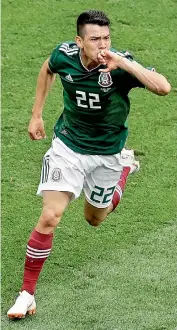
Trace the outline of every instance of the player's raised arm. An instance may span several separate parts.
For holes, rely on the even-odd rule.
[[[42,113],[44,104],[49,91],[55,79],[56,75],[50,71],[48,64],[49,60],[47,59],[43,64],[39,73],[36,90],[35,101],[32,110],[32,116],[29,124],[28,131],[29,135],[32,140],[39,140],[46,137],[45,136],[44,123],[43,124]]]
[[[164,76],[154,71],[151,71],[145,68],[141,65],[135,61],[131,61],[125,57],[119,55],[110,51],[102,51],[98,56],[98,58],[101,64],[107,65],[107,68],[105,69],[100,70],[100,72],[106,72],[114,70],[118,68],[120,68],[126,71],[137,78],[147,89],[154,93],[158,95],[162,95],[162,96],[166,95],[170,92],[171,88],[170,84]]]

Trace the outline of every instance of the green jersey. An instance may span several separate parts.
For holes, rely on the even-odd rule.
[[[66,42],[57,46],[52,53],[49,62],[49,67],[52,72],[59,74],[63,87],[64,107],[63,111],[56,124],[54,130],[55,134],[71,149],[76,152],[83,154],[108,155],[115,154],[121,151],[125,143],[128,133],[127,122],[126,122],[130,107],[130,102],[128,96],[129,91],[135,87],[144,87],[141,82],[124,70],[119,68],[113,71],[106,73],[100,73],[98,70],[105,67],[101,65],[89,71],[83,64],[80,55],[80,50],[74,42]],[[110,50],[124,56],[130,60],[134,58],[127,52],[119,52],[111,48]]]

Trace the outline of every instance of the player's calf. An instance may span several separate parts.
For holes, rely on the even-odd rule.
[[[93,216],[88,215],[90,216],[85,216],[86,221],[90,224],[88,225],[94,226],[92,227],[97,227],[103,222],[105,218],[101,219],[99,219],[96,217],[92,215]]]
[[[98,208],[92,205],[86,201],[85,203],[84,214],[86,221],[92,226],[97,227],[103,222],[106,217],[108,213],[108,207],[104,208]]]
[[[134,155],[134,150],[129,150],[124,148],[121,153],[121,162],[123,166],[123,169],[120,178],[117,183],[113,197],[112,202],[112,207],[110,207],[110,212],[114,210],[118,205],[120,202],[126,185],[127,179],[130,174],[133,174],[139,171],[140,166],[139,161],[136,161]]]

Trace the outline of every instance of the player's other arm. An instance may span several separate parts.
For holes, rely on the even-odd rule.
[[[28,132],[31,139],[35,140],[39,140],[45,137],[44,123],[43,122],[42,115],[43,107],[45,103],[46,98],[50,89],[51,88],[56,76],[56,74],[51,72],[48,65],[49,59],[47,59],[43,64],[41,68],[39,73],[37,82],[35,99],[34,104],[32,110],[32,116],[29,125]]]
[[[145,68],[137,62],[133,61],[132,62],[125,58],[124,58],[120,61],[122,62],[121,67],[131,74],[135,76],[147,89],[154,93],[158,95],[163,96],[167,95],[170,91],[171,89],[171,85],[163,75],[158,73],[154,71],[151,71]]]
[[[99,55],[99,57],[100,63],[108,65],[107,66],[107,68],[99,71],[106,72],[119,68],[120,68],[126,71],[137,78],[147,89],[154,93],[158,95],[166,95],[170,92],[171,88],[170,84],[164,76],[154,71],[151,71],[145,68],[141,65],[135,61],[131,61],[125,57],[119,55],[110,51],[105,51],[105,52]]]

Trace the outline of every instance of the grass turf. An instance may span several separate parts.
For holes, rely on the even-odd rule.
[[[18,322],[10,322],[6,317],[6,313],[19,289],[23,272],[23,263],[27,239],[40,213],[41,200],[35,196],[40,173],[42,156],[50,145],[53,125],[62,107],[62,92],[60,84],[56,83],[47,100],[44,113],[44,117],[48,139],[40,142],[29,141],[27,129],[34,97],[36,80],[40,66],[58,42],[74,39],[75,33],[75,19],[80,12],[93,6],[92,1],[74,1],[70,3],[63,1],[40,1],[9,0],[2,4],[2,34],[3,40],[2,57],[2,235],[2,329],[14,329],[103,330],[174,330],[177,325],[177,318],[175,310],[176,300],[176,232],[176,185],[175,181],[176,161],[176,119],[175,104],[177,87],[176,83],[175,38],[177,2],[171,0],[163,1],[142,0],[128,1],[102,1],[93,8],[104,10],[112,19],[112,44],[119,49],[129,49],[142,64],[153,66],[168,77],[173,87],[171,94],[163,99],[146,91],[131,91],[132,108],[129,120],[130,134],[128,143],[130,147],[142,151],[144,155],[140,156],[141,170],[139,174],[130,178],[120,207],[97,229],[89,227],[83,220],[83,196],[70,205],[56,231],[53,251],[40,278],[37,290],[37,315]]]

